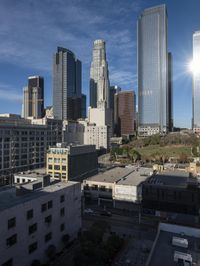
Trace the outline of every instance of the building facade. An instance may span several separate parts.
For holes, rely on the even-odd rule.
[[[67,146],[66,143],[58,143],[56,147],[52,147],[48,150],[47,157],[47,173],[51,175],[53,178],[63,180],[81,180],[81,178],[90,176],[98,171],[98,162],[96,150],[94,145],[71,145]]]
[[[27,118],[27,117],[40,118],[44,117],[44,81],[43,77],[37,76],[32,76],[28,78],[28,86],[23,89],[23,96],[22,113],[22,117]]]
[[[82,83],[82,64],[80,60],[76,59],[75,54],[66,48],[58,47],[55,55],[53,61],[53,111],[55,119],[66,120],[70,119],[75,121],[77,118],[81,118],[81,93],[82,87],[81,89]]]
[[[135,102],[136,97],[134,91],[122,91],[120,92],[115,94],[115,98],[114,117],[114,132],[116,136],[131,135],[133,135],[135,131],[136,119],[136,100]]]
[[[200,104],[199,106],[200,98],[200,71],[195,69],[194,68],[193,75],[193,87],[192,106],[192,127],[194,132],[198,134],[200,134]],[[200,60],[200,31],[196,31],[193,35],[193,61],[194,67],[198,66],[199,68]]]
[[[37,120],[33,120],[23,119],[20,116],[7,114],[8,115],[1,115],[0,120],[0,185],[6,184],[11,176],[15,173],[21,171],[37,168],[44,167],[46,159],[46,152],[49,145],[54,145],[58,142],[62,142],[62,121],[51,119],[47,119],[42,123]]]
[[[71,240],[77,237],[77,234],[81,228],[81,192],[80,183],[72,182],[63,182],[44,184],[45,183],[35,181],[24,185],[20,184],[15,187],[4,190],[0,192],[0,199],[1,203],[0,208],[1,223],[0,232],[0,265],[19,266],[31,265],[36,260],[42,263],[49,263],[56,253],[61,251],[64,247],[64,238],[69,235]]]
[[[155,134],[163,134],[167,133],[169,125],[168,104],[168,63],[167,40],[167,12],[165,4],[151,8],[145,9],[138,20],[138,97],[139,119],[139,124],[138,133],[142,136],[147,136]]]
[[[105,41],[103,40],[95,40],[94,43],[92,59],[91,67],[90,72],[90,107],[95,108],[102,105],[106,108],[109,108],[109,92],[110,88],[109,77],[108,64],[106,60],[106,50]]]

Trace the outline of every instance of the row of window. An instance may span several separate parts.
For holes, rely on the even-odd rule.
[[[6,239],[6,243],[7,247],[10,247],[16,244],[17,242],[17,234],[13,234],[13,235]],[[44,241],[47,242],[51,240],[52,238],[52,232],[50,232],[44,236]],[[35,224],[29,227],[29,234],[31,230],[31,232],[35,232],[37,229],[37,224]],[[63,232],[65,229],[65,224],[63,223],[61,224],[60,225],[60,232]],[[29,253],[31,253],[35,250],[32,245],[34,244],[34,243],[30,245],[29,246]],[[35,243],[37,243],[36,241]]]
[[[47,209],[51,209],[53,206],[53,201],[51,200],[52,201],[48,201],[48,202],[41,205],[41,212],[45,212]],[[13,217],[8,220],[8,229],[12,228],[16,226],[16,217]],[[31,209],[26,212],[26,216],[27,220],[29,220],[33,218],[34,214],[33,209]],[[65,200],[65,195],[61,195],[60,198],[60,203],[64,202]],[[63,212],[64,207],[62,207],[60,212],[64,213]]]

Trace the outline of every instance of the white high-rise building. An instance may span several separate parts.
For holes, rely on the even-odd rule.
[[[104,108],[109,108],[109,92],[110,88],[109,77],[108,64],[106,60],[106,50],[105,41],[103,40],[95,40],[94,43],[93,51],[93,55],[90,72],[90,106],[93,108],[104,106],[106,107]]]
[[[200,103],[200,73],[199,69],[200,63],[200,31],[196,31],[193,35],[193,95],[192,100],[193,98],[192,109],[193,107],[192,114],[193,112],[192,127],[194,132],[200,134]]]

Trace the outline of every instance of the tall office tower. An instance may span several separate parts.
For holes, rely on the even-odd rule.
[[[25,118],[29,117],[38,118],[42,118],[44,115],[44,81],[43,77],[37,76],[32,76],[28,78],[28,86],[23,88],[23,99],[22,112],[22,116]]]
[[[163,134],[167,133],[169,124],[168,109],[168,63],[167,40],[167,11],[165,5],[158,6],[146,9],[144,11],[138,20],[138,88],[139,120],[139,126],[138,131],[139,135],[144,136],[152,135],[158,133]]]
[[[193,114],[192,121],[192,126],[193,130],[195,133],[200,134],[200,73],[199,69],[200,63],[200,31],[197,31],[193,33],[193,62],[194,68],[198,67],[198,69],[193,69],[193,87],[192,106],[192,116]]]
[[[172,79],[173,71],[173,58],[171,53],[168,53],[168,109],[169,125],[169,131],[172,132],[173,130],[173,77]]]
[[[109,108],[109,88],[110,90],[109,77],[108,64],[106,60],[106,52],[105,41],[103,40],[96,40],[95,42],[94,40],[93,54],[90,72],[90,106],[93,108],[100,107],[104,106],[105,108]]]
[[[115,95],[115,104],[114,111],[115,109],[114,118],[114,127],[115,135],[117,136],[128,135],[132,135],[134,134],[136,119],[136,99],[134,91],[122,91],[116,94]]]
[[[66,48],[58,47],[55,55],[54,53],[53,66],[53,110],[55,119],[68,120],[75,120],[81,117],[81,95],[82,73],[82,65],[80,60],[76,59],[75,54]]]
[[[110,109],[112,109],[114,113],[114,95],[122,90],[121,89],[120,87],[115,85],[116,86],[110,86],[110,98],[109,96],[110,105],[109,103]]]
[[[84,94],[82,94],[81,101],[81,118],[84,118],[85,120],[86,116],[86,95]]]

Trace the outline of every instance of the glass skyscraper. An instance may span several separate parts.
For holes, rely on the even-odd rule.
[[[165,4],[151,8],[145,9],[138,20],[138,100],[139,122],[138,133],[142,136],[146,136],[156,134],[165,134],[168,130],[169,119],[168,82],[168,63],[167,40],[167,12]]]
[[[194,69],[193,76],[193,101],[192,105],[193,109],[192,111],[193,115],[192,123],[193,131],[196,133],[200,134],[200,70]],[[196,31],[193,35],[193,63],[196,68],[197,65],[199,69],[200,63],[200,31]]]
[[[77,118],[81,118],[81,100],[82,94],[81,96],[82,87],[81,89],[82,79],[82,65],[80,60],[76,59],[75,54],[66,48],[58,47],[57,52],[54,56],[53,69],[53,114],[56,119],[69,120],[76,120]]]

